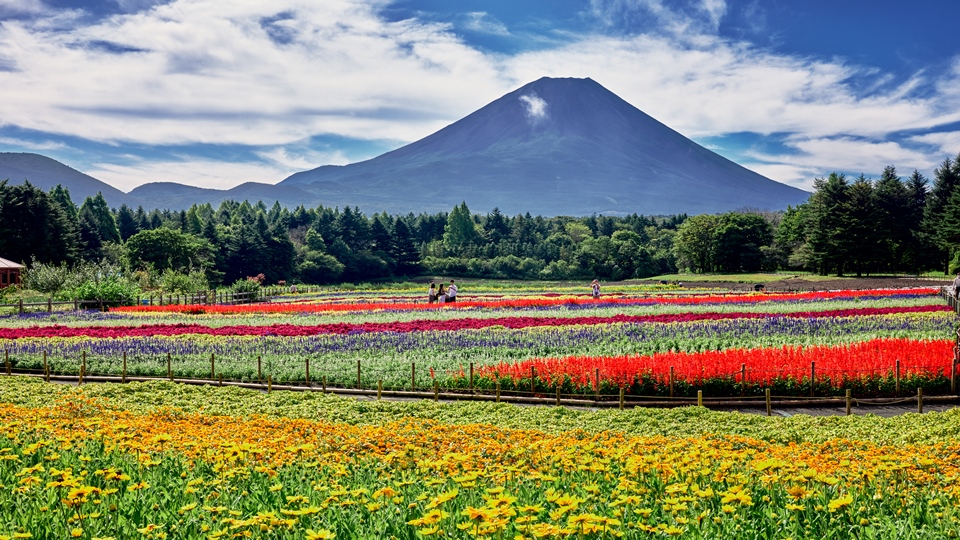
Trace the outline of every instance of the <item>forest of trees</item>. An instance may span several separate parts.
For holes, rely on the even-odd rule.
[[[181,211],[110,208],[102,196],[89,197],[77,207],[67,190],[58,185],[47,193],[27,183],[14,186],[0,181],[0,256],[31,265],[41,264],[66,268],[85,263],[106,264],[138,279],[144,289],[181,275],[180,288],[231,284],[263,273],[265,283],[311,283],[356,282],[422,275],[538,279],[623,279],[648,277],[681,271],[733,273],[793,269],[829,274],[918,273],[931,270],[951,272],[960,265],[960,157],[945,160],[935,171],[932,183],[916,171],[904,180],[891,165],[876,180],[835,174],[816,180],[808,202],[779,213],[745,209],[718,215],[647,217],[639,215],[574,217],[506,216],[496,209],[484,214],[473,214],[464,202],[447,213],[366,216],[358,208],[293,208],[227,201],[214,208],[209,203]]]

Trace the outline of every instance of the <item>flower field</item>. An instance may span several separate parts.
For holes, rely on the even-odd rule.
[[[343,291],[283,298],[263,304],[135,306],[99,313],[83,312],[0,316],[0,342],[12,371],[77,375],[122,375],[284,383],[409,390],[437,387],[448,391],[532,393],[536,395],[565,395],[690,396],[700,390],[709,397],[762,395],[766,388],[782,395],[842,395],[848,388],[858,397],[892,396],[922,388],[928,394],[949,392],[951,385],[955,315],[931,289],[891,289],[762,294],[633,287],[595,300],[569,290],[555,293],[525,289],[479,291],[455,304],[433,306],[403,292],[375,295],[365,291]]]
[[[238,389],[182,386],[164,382],[72,387],[19,377],[0,378],[0,538],[274,538],[278,539],[485,538],[950,538],[959,533],[960,420],[956,411],[897,417],[771,418],[711,412],[701,408],[589,412],[495,404],[365,402],[319,394],[263,393]]]

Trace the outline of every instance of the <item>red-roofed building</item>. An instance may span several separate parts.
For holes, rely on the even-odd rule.
[[[6,259],[0,258],[0,289],[5,288],[11,285],[16,285],[20,283],[22,270],[26,267],[22,265],[18,264]]]

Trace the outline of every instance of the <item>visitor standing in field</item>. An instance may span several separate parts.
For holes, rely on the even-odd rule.
[[[447,299],[447,294],[443,284],[441,282],[437,291],[437,298],[440,304],[444,304]]]
[[[958,295],[958,291],[960,291],[960,273],[958,273],[953,283],[953,292],[955,297],[959,296]]]
[[[447,302],[456,302],[456,299],[458,291],[455,281],[451,278],[450,284],[447,290]]]
[[[594,279],[591,284],[592,292],[592,297],[595,299],[599,299],[600,295],[600,284],[598,280]]]
[[[432,304],[437,302],[437,292],[435,283],[431,282],[429,287],[428,294],[428,303]]]

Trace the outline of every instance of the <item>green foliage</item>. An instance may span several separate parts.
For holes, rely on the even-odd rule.
[[[34,290],[49,295],[55,295],[63,290],[69,279],[71,272],[65,262],[58,265],[50,263],[43,263],[33,260],[23,272],[21,277],[23,287],[27,289]]]
[[[85,281],[74,289],[73,295],[77,300],[100,301],[106,306],[127,305],[134,303],[140,291],[136,285],[119,276],[107,276],[95,281]]]
[[[245,301],[252,302],[259,300],[262,291],[260,282],[255,279],[246,278],[246,279],[237,280],[229,288],[229,292],[236,294],[247,294]]]
[[[159,281],[161,290],[165,293],[186,294],[209,290],[210,286],[205,274],[201,271],[195,270],[185,274],[177,272],[167,268],[160,277]]]
[[[143,268],[149,266],[159,271],[172,270],[187,272],[204,269],[209,265],[212,257],[212,247],[205,239],[165,227],[155,229],[140,231],[128,239],[125,245],[128,259],[130,266],[134,268]]]

